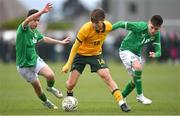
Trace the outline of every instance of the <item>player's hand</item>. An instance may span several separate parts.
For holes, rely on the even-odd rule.
[[[155,53],[153,52],[149,52],[149,57],[154,58],[155,57]]]
[[[64,65],[61,71],[63,73],[67,73],[69,69],[69,67],[66,63],[66,65]]]
[[[62,39],[61,44],[66,44],[70,42],[71,40],[70,41],[70,36],[66,37],[63,41]]]
[[[51,3],[47,3],[45,7],[43,8],[42,12],[45,13],[49,12],[51,9],[52,8],[52,4]]]

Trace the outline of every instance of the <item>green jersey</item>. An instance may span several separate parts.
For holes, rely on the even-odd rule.
[[[130,22],[120,21],[114,24],[113,25],[112,31],[113,30],[120,28],[123,28],[129,30],[129,32],[127,36],[123,40],[119,49],[122,50],[128,50],[139,56],[140,56],[142,47],[146,44],[150,42],[152,42],[155,48],[155,57],[157,57],[161,56],[161,47],[160,36],[160,32],[158,31],[155,35],[151,36],[148,31],[148,24],[145,22]]]
[[[35,46],[37,42],[38,41],[44,38],[44,36],[37,31],[39,30],[35,29],[33,30],[28,26],[24,29],[23,30],[22,24],[20,24],[17,30],[16,41],[16,65],[20,67],[31,67],[35,66],[36,62],[38,56],[35,49]]]

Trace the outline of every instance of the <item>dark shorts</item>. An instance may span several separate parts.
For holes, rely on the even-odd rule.
[[[87,63],[88,65],[89,63],[91,70],[91,72],[97,72],[99,69],[108,68],[108,67],[105,62],[102,55],[92,56],[84,56],[77,54],[75,57],[75,58],[72,65],[71,70],[72,72],[75,68],[79,73],[83,74],[82,73]]]

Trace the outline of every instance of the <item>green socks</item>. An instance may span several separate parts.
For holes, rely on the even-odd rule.
[[[137,70],[139,71],[134,71],[134,75],[133,79],[134,83],[131,81],[128,82],[122,92],[122,94],[123,98],[124,98],[132,92],[135,87],[136,89],[137,95],[143,94],[142,93],[142,84],[141,77],[142,71]]]
[[[53,87],[55,82],[54,80],[47,80],[47,86],[49,87]]]
[[[132,80],[128,82],[122,92],[122,94],[123,98],[124,98],[132,92],[135,87],[135,85],[132,81]]]
[[[43,92],[40,96],[37,96],[42,100],[40,101],[46,102],[47,100],[47,98]]]
[[[143,71],[138,70],[134,71],[134,77],[133,78],[136,90],[136,91],[138,95],[142,94],[142,85],[141,76],[142,72]]]

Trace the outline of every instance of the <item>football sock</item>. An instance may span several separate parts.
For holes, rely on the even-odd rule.
[[[49,87],[53,87],[55,82],[54,80],[47,80],[47,86]]]
[[[67,96],[73,96],[73,91],[67,91]]]
[[[132,92],[135,87],[135,85],[132,81],[132,80],[128,82],[124,88],[122,92],[122,94],[123,98],[124,98]]]
[[[134,77],[133,78],[136,90],[136,91],[138,95],[142,94],[142,84],[141,77],[142,71],[139,70],[137,71],[138,70],[134,71]]]
[[[116,90],[113,90],[112,94],[114,97],[116,101],[117,102],[122,101],[120,100],[124,100],[123,99],[122,95],[119,89],[114,89]]]
[[[43,92],[40,96],[37,96],[42,100],[40,101],[46,102],[47,100],[47,98]]]

